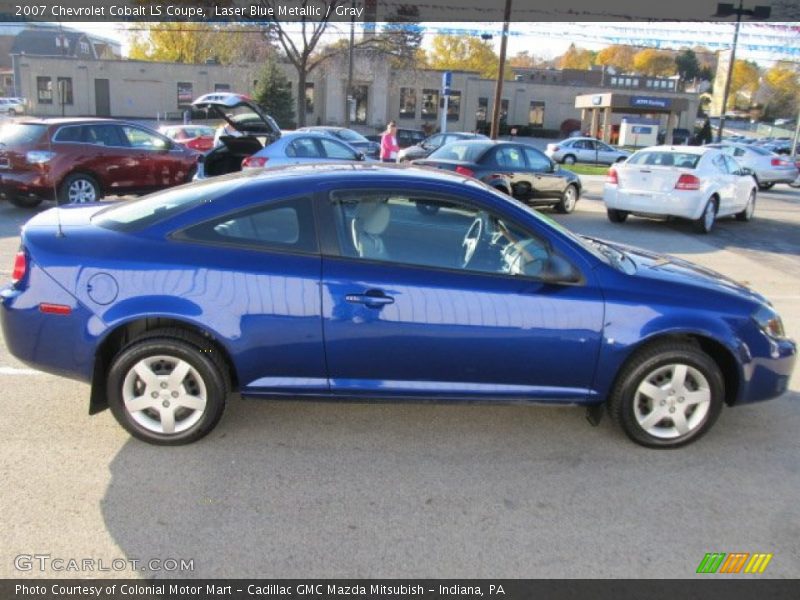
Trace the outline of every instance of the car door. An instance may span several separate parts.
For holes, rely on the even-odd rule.
[[[480,160],[480,164],[498,172],[506,179],[511,188],[511,195],[521,200],[528,200],[534,196],[534,186],[533,175],[529,169],[520,145],[512,144],[499,144],[491,151],[486,153]]]
[[[143,174],[141,162],[135,149],[131,148],[126,136],[119,125],[108,123],[99,122],[82,125],[82,151],[79,159],[76,163],[76,170],[85,170],[98,176],[105,194],[123,194],[132,189],[136,189],[139,181]]]
[[[590,140],[576,140],[572,145],[573,152],[578,162],[593,162],[595,158],[593,142]]]
[[[749,200],[754,184],[751,174],[742,174],[741,167],[738,162],[729,156],[724,156],[726,163],[727,169],[734,179],[734,197],[732,203],[731,212],[737,213],[743,211]]]
[[[346,144],[327,138],[320,138],[316,140],[320,147],[321,153],[326,161],[331,161],[340,162],[338,161],[352,162],[362,160],[363,155],[359,156],[359,152]]]
[[[566,179],[565,175],[566,171],[556,170],[552,162],[546,155],[534,148],[530,147],[522,147],[527,164],[528,169],[532,177],[533,185],[533,198],[537,199],[556,198],[560,198],[566,186]]]
[[[711,162],[711,171],[714,178],[718,183],[717,190],[720,199],[718,210],[718,215],[721,216],[730,214],[734,212],[737,206],[736,193],[738,176],[733,174],[736,169],[731,170],[729,166],[730,157],[720,153],[713,158]]]
[[[574,252],[515,221],[527,213],[514,206],[511,215],[486,205],[486,193],[466,187],[456,195],[410,191],[393,187],[362,189],[330,189],[316,205],[326,211],[319,220],[327,232],[322,276],[322,308],[325,345],[331,391],[337,396],[414,397],[551,400],[565,402],[584,400],[590,389],[599,349],[604,306],[592,272]],[[561,251],[587,278],[576,284],[547,284],[535,276],[537,262]],[[526,265],[533,265],[532,271],[517,269],[516,248],[526,248]],[[418,211],[416,204],[437,205],[438,211]]]
[[[619,156],[618,152],[611,147],[604,143],[597,141],[599,142],[594,142],[597,150],[597,154],[598,162],[607,164],[611,164],[615,162]]]
[[[287,144],[285,151],[288,164],[302,164],[318,162],[323,159],[322,146],[317,143],[318,139],[310,136],[297,137]]]
[[[122,125],[121,128],[130,147],[130,151],[138,163],[135,181],[131,187],[138,190],[156,190],[186,182],[188,175],[188,170],[181,159],[177,155],[182,153],[179,148],[176,152],[172,152],[173,145],[165,138],[145,129],[131,125]]]

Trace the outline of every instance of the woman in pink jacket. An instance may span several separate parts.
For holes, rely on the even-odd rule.
[[[382,135],[381,140],[381,160],[384,162],[396,162],[399,149],[396,136],[397,132],[397,127],[395,121],[390,121],[387,126],[387,128]]]

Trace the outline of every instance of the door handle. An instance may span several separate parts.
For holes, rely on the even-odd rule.
[[[394,303],[394,298],[385,295],[382,291],[376,290],[370,290],[362,294],[350,294],[345,296],[345,300],[350,303],[361,304],[371,308],[379,308],[386,305]]]

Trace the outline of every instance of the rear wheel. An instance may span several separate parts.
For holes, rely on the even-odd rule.
[[[687,444],[703,435],[715,422],[722,408],[725,388],[721,371],[714,361],[694,344],[682,342],[665,342],[643,349],[623,369],[609,399],[609,411],[630,439],[642,445],[657,448],[673,448]]]
[[[58,204],[74,204],[89,203],[99,201],[102,195],[99,185],[93,177],[82,173],[73,173],[66,178],[59,188],[58,199]]]
[[[609,220],[614,223],[624,223],[630,214],[626,211],[607,208],[607,215]]]
[[[9,196],[8,201],[13,205],[20,208],[33,208],[41,204],[42,200],[41,198],[34,197],[14,196]]]
[[[573,155],[569,154],[563,158],[562,163],[570,165],[575,164],[577,158]]]
[[[578,191],[575,185],[569,184],[563,193],[561,202],[555,205],[557,211],[564,214],[568,214],[573,212],[576,206],[578,199]]]
[[[754,212],[755,208],[756,198],[756,191],[752,190],[749,197],[747,204],[744,209],[740,212],[736,214],[737,220],[745,222],[750,221],[753,217]]]
[[[170,336],[168,331],[156,335],[148,334],[121,350],[114,359],[108,374],[107,395],[110,409],[119,423],[133,436],[150,443],[161,445],[180,445],[196,441],[209,433],[217,424],[224,410],[229,388],[223,366],[214,357],[214,350],[200,347],[188,336]]]
[[[707,234],[713,229],[716,220],[717,208],[717,202],[715,198],[711,198],[707,203],[700,218],[694,221],[694,227],[696,232]]]

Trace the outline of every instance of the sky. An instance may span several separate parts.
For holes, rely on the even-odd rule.
[[[612,43],[625,43],[635,45],[673,48],[684,46],[704,45],[713,50],[728,49],[732,41],[734,24],[724,22],[681,22],[678,29],[674,23],[629,23],[625,22],[607,23],[556,23],[533,22],[529,23],[513,23],[510,28],[508,51],[510,57],[524,49],[541,58],[550,59],[564,53],[571,43],[593,50],[598,50]],[[800,23],[745,23],[741,27],[737,56],[768,66],[778,60],[789,60],[800,64]],[[492,43],[498,51],[502,23],[465,23],[450,25],[439,23],[422,23],[426,30],[423,45],[428,45],[436,33],[471,35],[492,34]],[[72,27],[117,40],[123,44],[123,53],[127,52],[127,36],[124,23],[71,23]],[[333,23],[326,34],[330,41],[349,34],[349,26]]]

